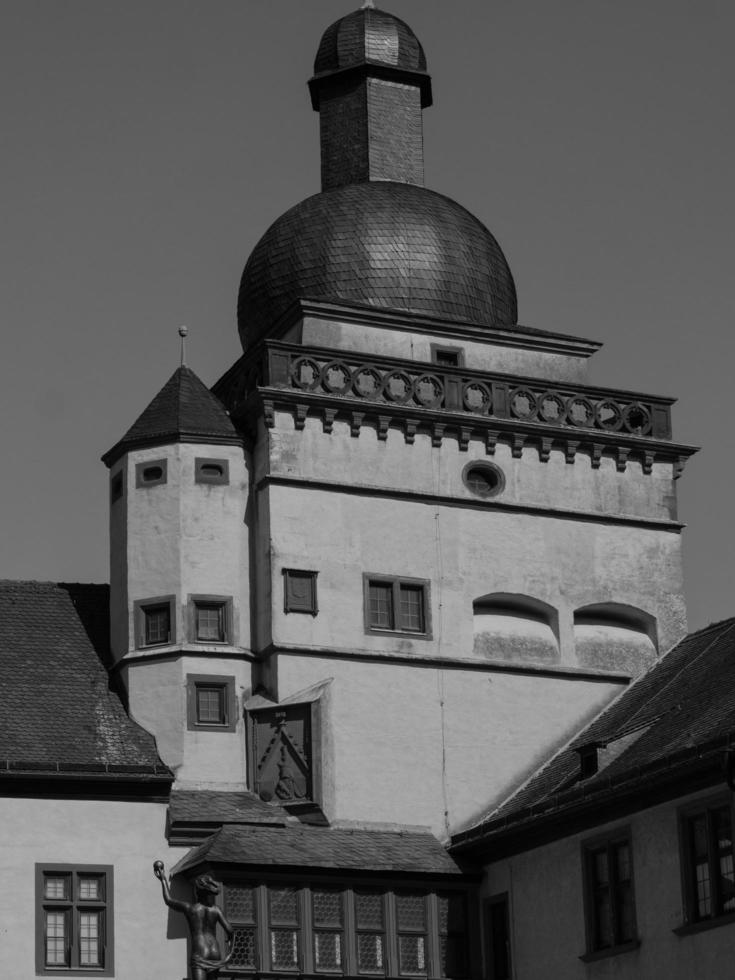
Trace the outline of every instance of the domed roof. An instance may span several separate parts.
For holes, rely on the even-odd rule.
[[[415,185],[383,181],[371,181],[334,188],[308,198],[277,219],[254,248],[243,273],[238,300],[238,327],[244,348],[262,338],[296,299],[353,303],[427,315],[484,326],[514,326],[517,321],[516,292],[511,272],[499,245],[484,225],[460,205],[440,194]]]
[[[315,60],[314,69],[315,74],[340,70],[362,64],[366,61],[383,64],[406,71],[426,72],[426,60],[421,45],[410,27],[401,20],[387,12],[370,7],[364,7],[345,16],[331,25],[322,37]]]

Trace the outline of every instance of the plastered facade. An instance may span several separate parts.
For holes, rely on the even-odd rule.
[[[731,976],[734,923],[726,923],[698,932],[678,936],[675,932],[684,922],[678,819],[678,808],[698,800],[711,801],[718,790],[693,795],[642,811],[620,821],[603,825],[488,866],[482,888],[484,897],[509,892],[512,953],[515,980],[547,980],[551,977],[569,980],[592,978],[663,978],[673,980]],[[640,947],[588,963],[579,959],[586,951],[582,862],[583,842],[613,834],[621,827],[627,827],[630,833],[637,928]]]

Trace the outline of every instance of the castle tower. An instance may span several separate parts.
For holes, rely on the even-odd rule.
[[[221,404],[191,370],[183,365],[176,371],[124,436],[103,458],[110,471],[111,647],[114,663],[125,684],[131,716],[155,736],[160,755],[176,772],[179,783],[242,784],[245,780],[244,733],[239,705],[242,690],[250,687],[250,632],[248,539],[243,502],[248,498],[249,474],[242,441]]]
[[[442,834],[485,810],[685,632],[685,614],[674,482],[692,449],[671,443],[670,399],[589,386],[586,366],[599,344],[518,324],[515,284],[501,247],[483,224],[454,201],[423,187],[422,109],[432,102],[422,46],[403,21],[367,6],[330,26],[321,40],[309,89],[320,118],[323,190],[287,211],[263,236],[245,265],[238,301],[239,330],[245,353],[213,389],[253,444],[254,643],[266,698],[245,706],[250,720],[252,785],[270,768],[265,796],[280,784],[266,747],[281,738],[287,704],[300,704],[301,722],[291,722],[311,746],[302,759],[315,801],[330,819],[428,824]]]

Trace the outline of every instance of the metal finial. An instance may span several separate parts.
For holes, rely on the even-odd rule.
[[[178,329],[178,333],[181,339],[181,367],[185,366],[186,346],[185,348],[186,341],[185,339],[188,333],[188,328],[182,325]]]
[[[362,9],[374,9],[375,5],[373,0],[364,0],[363,4],[362,5]]]

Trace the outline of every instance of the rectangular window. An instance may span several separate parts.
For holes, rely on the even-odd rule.
[[[428,582],[424,580],[404,579],[364,575],[365,629],[369,632],[388,632],[409,633],[425,636],[429,636],[428,617]]]
[[[398,946],[399,974],[406,976],[421,976],[427,974],[426,940],[427,934],[426,895],[418,893],[396,893],[395,897]]]
[[[187,730],[224,731],[234,731],[236,727],[235,677],[231,676],[213,675],[187,675]]]
[[[431,344],[431,360],[438,365],[446,367],[446,366],[455,367],[464,365],[464,352],[462,348],[454,347],[447,347]]]
[[[153,646],[175,644],[175,606],[173,595],[134,601],[134,617],[137,649]]]
[[[36,974],[47,974],[69,971],[82,971],[107,977],[113,973],[112,928],[112,866],[98,867],[58,865],[50,866],[36,865],[36,891],[37,901],[36,924]]]
[[[440,976],[448,978],[465,978],[468,974],[466,956],[467,941],[465,931],[465,924],[467,920],[465,899],[463,894],[449,893],[437,895],[440,968]]]
[[[268,889],[269,925],[270,953],[271,969],[292,972],[298,971],[300,958],[300,926],[298,904],[298,892],[296,888],[287,887],[283,888],[274,887]]]
[[[343,909],[344,899],[342,891],[314,888],[311,893],[314,952],[314,969],[319,972],[343,972],[343,936],[344,914]]]
[[[188,638],[190,642],[210,644],[229,644],[234,643],[232,625],[233,621],[232,598],[225,596],[203,595],[189,595],[188,600]]]
[[[225,891],[225,906],[226,916],[233,928],[232,946],[233,952],[230,964],[231,969],[255,970],[257,966],[256,955],[256,891],[255,887],[228,885]]]
[[[608,840],[585,845],[584,849],[588,953],[613,950],[618,947],[637,941],[632,871],[631,844],[629,835],[624,834]]]
[[[507,892],[485,900],[484,908],[485,912],[485,931],[486,953],[488,968],[488,980],[512,980],[510,930],[509,900]]]
[[[723,802],[686,812],[682,819],[682,845],[687,919],[691,923],[712,919],[735,912],[735,878],[733,862],[732,811],[730,802]]]
[[[357,937],[357,960],[358,972],[371,974],[385,974],[385,928],[384,897],[383,893],[372,891],[354,891],[355,920]]]

